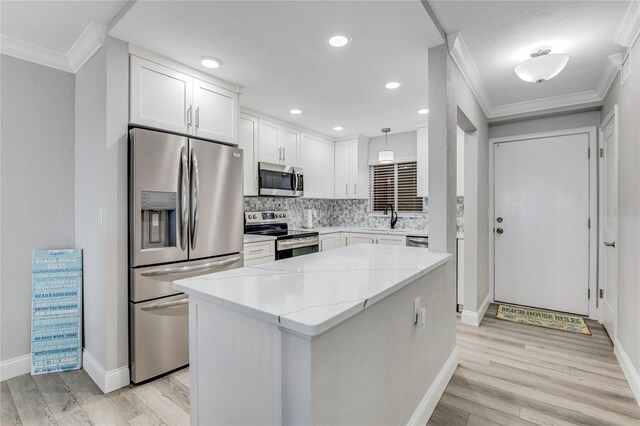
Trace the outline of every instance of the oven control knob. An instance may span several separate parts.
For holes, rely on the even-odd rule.
[[[282,218],[285,218],[286,217],[286,213],[283,213],[282,216]]]
[[[253,214],[249,216],[251,217],[249,218],[256,219],[257,215],[256,217],[256,214]]]

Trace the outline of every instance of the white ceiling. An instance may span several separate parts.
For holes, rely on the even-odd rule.
[[[74,43],[85,29],[89,23],[94,23],[105,27],[127,2],[126,0],[95,1],[11,1],[1,0],[0,5],[0,26],[2,35],[65,55]]]
[[[630,1],[429,1],[431,6],[447,34],[460,31],[485,85],[492,105],[496,107],[539,99],[594,90],[609,55],[622,52],[624,48],[615,44],[614,40],[630,5]],[[553,53],[567,53],[570,57],[568,65],[558,76],[544,83],[528,83],[519,79],[513,71],[514,66],[529,58],[529,52],[535,48],[544,45],[550,46]]]
[[[427,49],[444,42],[419,0],[406,1],[320,1],[278,2],[274,1],[136,2],[111,30],[111,35],[233,83],[242,85],[241,105],[331,136],[359,133],[370,136],[379,135],[381,127],[391,127],[394,133],[414,129],[418,123],[426,121],[426,117],[418,115],[415,111],[428,105]],[[352,36],[352,41],[346,48],[336,49],[326,44],[326,37],[342,31]],[[222,59],[223,67],[208,71],[200,65],[199,57],[209,55]],[[385,83],[393,80],[401,82],[403,86],[393,91],[384,88]],[[303,113],[297,116],[289,114],[291,108],[301,108]],[[341,133],[332,129],[337,125],[345,127]]]

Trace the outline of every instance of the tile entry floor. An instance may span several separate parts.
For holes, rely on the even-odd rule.
[[[640,410],[616,360],[611,342],[601,325],[589,321],[592,337],[494,319],[496,306],[492,304],[479,328],[457,323],[460,363],[428,425],[640,425]],[[1,425],[81,425],[85,424],[108,425],[187,425],[189,421],[189,369],[183,369],[140,386],[128,386],[104,396],[83,370],[37,376],[23,375],[1,383]]]

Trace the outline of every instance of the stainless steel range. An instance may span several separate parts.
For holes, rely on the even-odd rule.
[[[287,222],[288,214],[284,212],[264,211],[266,212],[245,212],[245,234],[254,234],[276,236],[276,260],[284,259],[319,252],[319,236],[318,232],[311,231],[289,230]]]

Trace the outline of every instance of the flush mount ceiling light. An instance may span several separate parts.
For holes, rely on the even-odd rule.
[[[335,34],[328,39],[328,44],[334,47],[338,48],[346,46],[350,41],[350,37],[345,34]]]
[[[388,89],[395,89],[399,88],[401,84],[398,82],[389,82],[384,86]]]
[[[212,69],[218,68],[222,65],[222,61],[216,58],[210,57],[205,57],[201,58],[201,63],[204,67]]]
[[[341,126],[335,126],[333,129],[336,131],[342,131],[343,129],[343,127]]]
[[[385,145],[384,150],[378,152],[378,162],[382,164],[391,163],[394,159],[394,155],[393,151],[389,150],[388,145],[388,134],[391,129],[389,128],[384,128],[380,130],[385,134]]]
[[[550,54],[551,50],[548,46],[544,46],[533,50],[530,54],[530,59],[516,66],[514,70],[520,79],[529,82],[542,83],[558,75],[564,68],[568,62],[569,56],[565,54]]]
[[[426,114],[430,111],[428,109],[422,108],[424,109],[420,109],[416,112],[419,114]]]
[[[290,113],[294,115],[298,115],[302,113],[302,110],[298,109],[292,109],[291,108]]]

